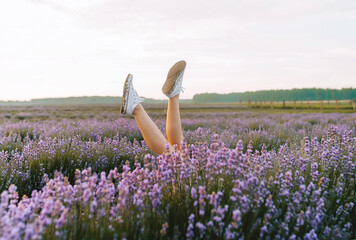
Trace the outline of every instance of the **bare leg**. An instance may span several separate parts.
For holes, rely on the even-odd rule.
[[[133,112],[133,115],[138,125],[147,144],[152,150],[158,154],[161,154],[167,152],[166,144],[168,143],[167,139],[165,137],[157,126],[148,115],[141,104],[138,104],[135,108]],[[170,144],[170,148],[169,152],[173,150],[173,148]]]
[[[166,127],[166,131],[169,143],[173,146],[176,145],[179,150],[181,142],[183,139],[183,135],[182,131],[180,114],[179,105],[179,94],[171,98],[169,98],[167,114]]]

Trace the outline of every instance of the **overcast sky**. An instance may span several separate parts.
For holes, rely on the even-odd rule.
[[[0,2],[0,100],[25,100],[33,98],[100,95],[105,96],[121,96],[123,83],[128,73],[132,73],[134,77],[134,84],[140,96],[160,99],[164,98],[161,88],[170,67],[177,61],[183,59],[188,61],[183,84],[186,90],[181,98],[191,98],[195,93],[213,92],[224,93],[268,89],[285,89],[310,87],[331,88],[356,87],[356,0],[350,0],[305,0],[291,1],[285,0],[265,1],[221,0],[217,1],[203,0],[181,0],[177,1],[161,0],[13,0]]]

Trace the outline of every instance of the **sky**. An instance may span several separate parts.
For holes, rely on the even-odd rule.
[[[170,67],[176,62],[183,59],[187,62],[183,84],[185,91],[180,98],[191,98],[194,94],[209,92],[224,93],[276,89],[309,88],[335,88],[356,87],[356,0],[273,0],[269,1],[245,0],[182,0],[176,1],[160,0],[12,0],[0,2],[0,100],[26,100],[37,98],[79,96],[121,96],[124,80],[129,72],[134,75],[134,85],[140,96],[148,98],[165,99],[161,89]]]

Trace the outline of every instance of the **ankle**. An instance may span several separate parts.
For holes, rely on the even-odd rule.
[[[171,101],[173,100],[173,101],[177,100],[178,102],[180,94],[178,94],[173,97],[169,98],[170,102]]]
[[[136,105],[133,111],[132,115],[136,115],[143,110],[143,105],[142,107],[141,103],[140,103]]]

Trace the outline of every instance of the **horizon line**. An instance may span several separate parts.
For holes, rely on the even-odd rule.
[[[182,100],[192,100],[195,95],[204,94],[218,94],[220,95],[238,93],[248,93],[252,92],[271,91],[283,91],[312,89],[331,90],[355,89],[356,89],[356,87],[352,87],[332,88],[323,88],[313,87],[311,88],[299,88],[279,89],[273,89],[257,90],[238,92],[229,92],[225,93],[211,92],[195,93],[192,98],[179,98]],[[100,97],[121,97],[123,96],[103,95],[79,95],[75,96],[68,96],[48,97],[33,98],[21,100],[11,99],[6,100],[0,99],[0,102],[30,102],[35,100],[52,99],[60,99],[71,98]],[[140,96],[146,99],[159,100],[168,100],[165,98],[166,99],[148,97]]]

